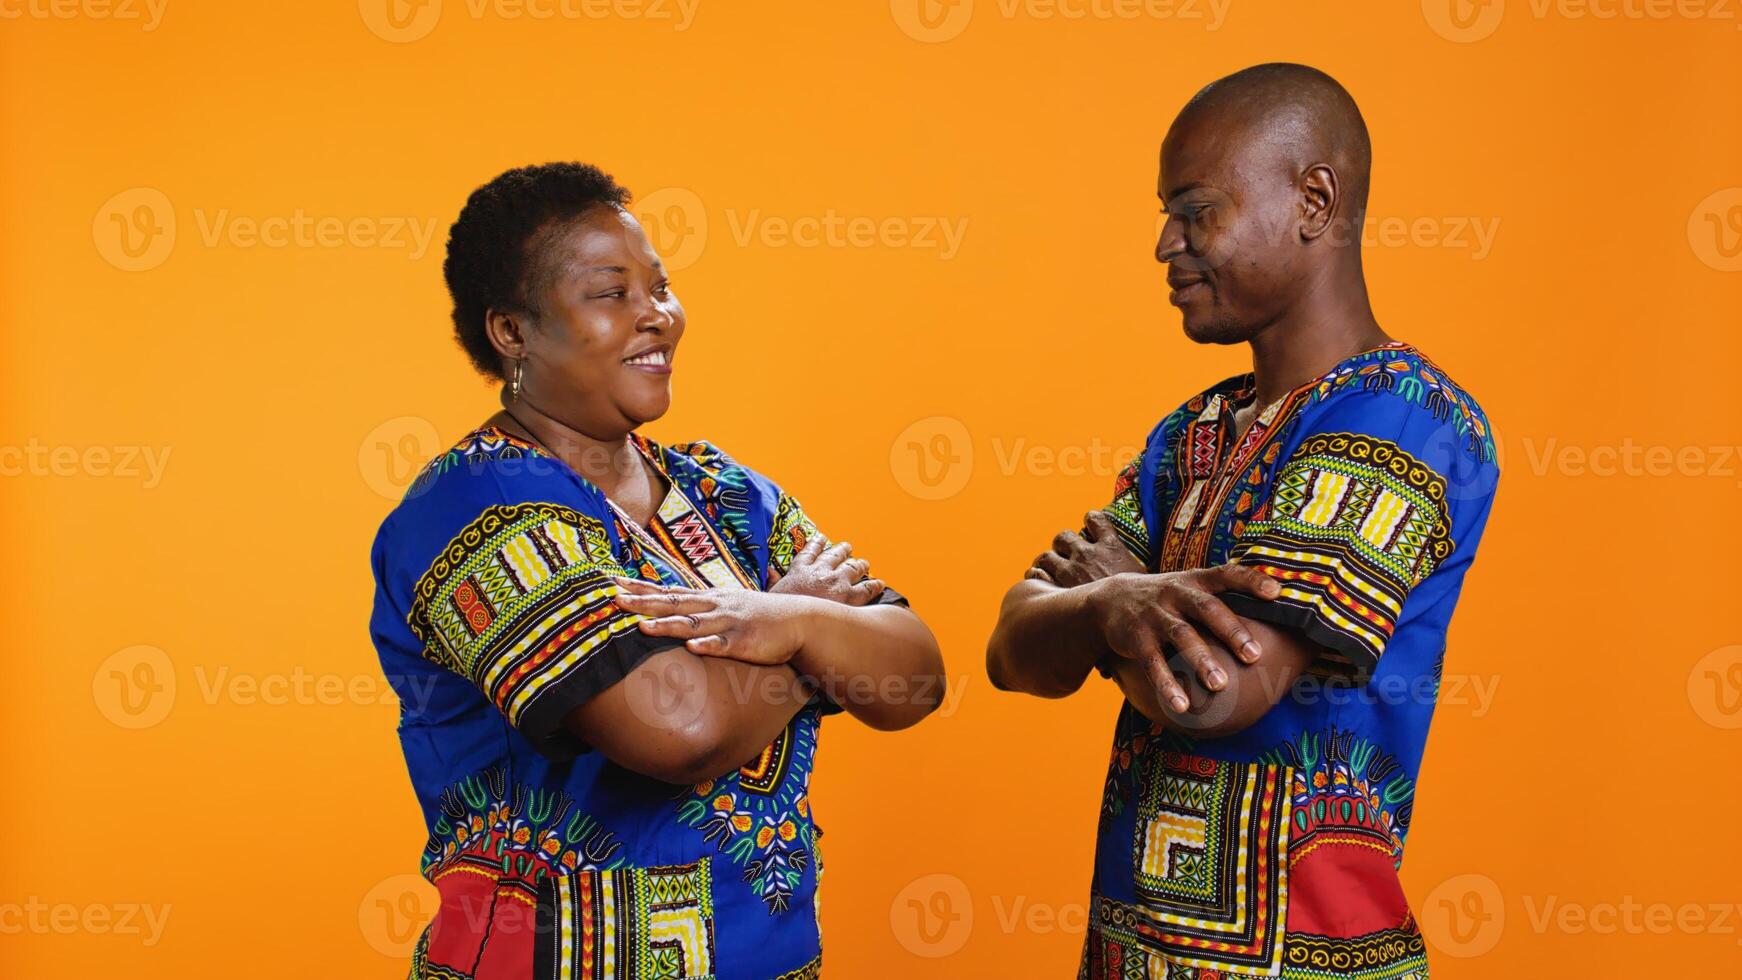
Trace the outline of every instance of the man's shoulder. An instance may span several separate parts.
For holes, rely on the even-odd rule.
[[[1476,398],[1417,347],[1400,341],[1355,355],[1297,391],[1293,414],[1296,419],[1335,409],[1341,412],[1369,405],[1376,411],[1416,413],[1456,430],[1472,454],[1484,463],[1496,461],[1494,434],[1487,415]],[[1192,421],[1204,417],[1214,406],[1243,398],[1254,385],[1254,375],[1246,373],[1224,378],[1193,395],[1161,419],[1150,432],[1148,446],[1172,446]]]
[[[1419,413],[1439,425],[1452,427],[1461,437],[1467,449],[1482,462],[1493,462],[1496,457],[1494,434],[1487,415],[1476,398],[1422,351],[1409,344],[1393,344],[1349,358],[1315,382],[1305,394],[1300,413],[1369,404],[1376,410],[1405,414]]]

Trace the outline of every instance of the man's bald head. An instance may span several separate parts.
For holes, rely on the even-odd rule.
[[[1332,280],[1360,285],[1359,235],[1367,202],[1372,152],[1366,126],[1349,92],[1325,73],[1303,65],[1276,63],[1248,68],[1203,87],[1180,111],[1162,144],[1158,190],[1168,217],[1155,250],[1157,259],[1168,265],[1173,302],[1182,309],[1187,334],[1203,343],[1247,342],[1295,309],[1305,296]]]
[[[1204,86],[1190,99],[1175,120],[1174,129],[1186,124],[1214,126],[1247,137],[1249,152],[1272,151],[1301,171],[1317,162],[1332,165],[1343,182],[1344,194],[1352,210],[1344,217],[1357,218],[1365,210],[1371,169],[1371,144],[1366,124],[1352,96],[1334,78],[1315,68],[1293,63],[1268,63],[1247,68]]]

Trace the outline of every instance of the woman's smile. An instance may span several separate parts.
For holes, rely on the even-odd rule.
[[[632,369],[658,375],[670,375],[672,371],[671,364],[675,348],[671,345],[661,344],[641,351],[624,359],[623,363]]]

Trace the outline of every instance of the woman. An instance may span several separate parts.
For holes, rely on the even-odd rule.
[[[880,730],[912,726],[935,707],[942,686],[940,653],[927,627],[842,544],[829,547],[797,503],[777,486],[705,442],[661,447],[636,431],[669,409],[670,379],[686,320],[658,257],[626,207],[628,192],[590,165],[556,164],[511,170],[474,192],[451,231],[445,268],[458,340],[478,368],[504,383],[501,411],[428,466],[381,528],[372,553],[377,587],[372,629],[382,662],[403,703],[400,739],[430,833],[421,871],[440,891],[441,909],[415,949],[414,978],[815,977],[821,969],[815,897],[820,867],[806,789],[821,715],[843,709]]]

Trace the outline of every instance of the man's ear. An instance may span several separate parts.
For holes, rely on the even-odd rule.
[[[492,308],[486,311],[484,318],[485,333],[491,344],[504,360],[511,363],[525,357],[526,341],[525,330],[529,317],[524,313],[504,311]]]
[[[1340,180],[1334,168],[1327,164],[1315,164],[1307,169],[1300,178],[1301,210],[1299,233],[1303,242],[1310,242],[1320,238],[1335,227],[1341,202]]]

